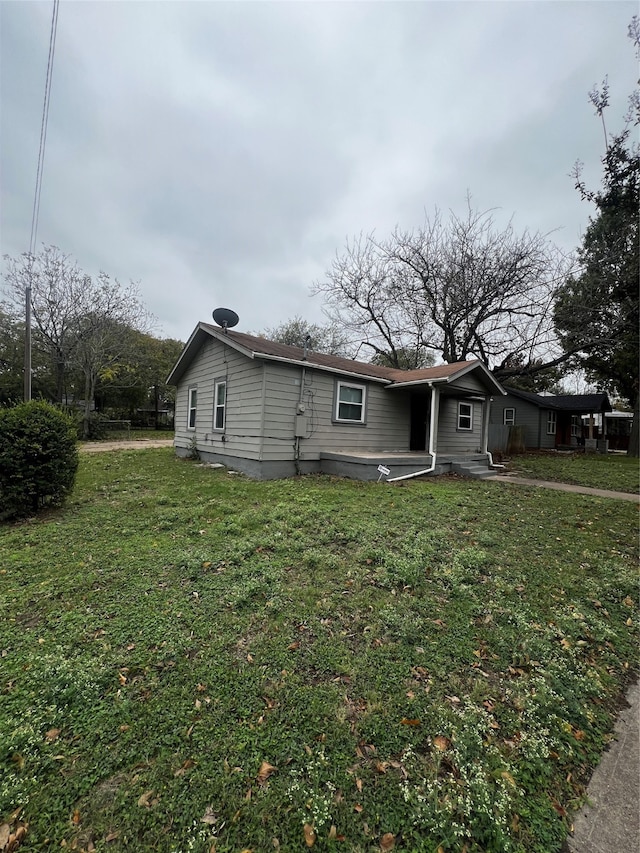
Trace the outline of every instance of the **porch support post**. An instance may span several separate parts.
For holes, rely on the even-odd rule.
[[[491,398],[487,396],[484,401],[483,408],[482,437],[482,453],[487,455],[488,449],[488,437],[490,413]]]
[[[428,452],[432,455],[435,455],[437,448],[437,436],[439,417],[439,389],[432,385],[431,390],[430,420],[429,437],[429,448]]]

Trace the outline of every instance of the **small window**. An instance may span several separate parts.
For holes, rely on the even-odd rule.
[[[462,402],[458,402],[458,411],[457,426],[458,430],[472,430],[473,426],[473,405],[470,403]]]
[[[515,408],[503,408],[503,425],[515,425]]]
[[[572,415],[571,420],[571,437],[577,437],[581,435],[581,421],[580,417],[576,415]]]
[[[554,411],[549,411],[547,419],[547,435],[556,435],[557,413]]]
[[[337,421],[355,423],[364,423],[365,417],[365,386],[355,385],[337,382],[336,409],[335,417]]]
[[[188,394],[188,429],[195,429],[196,421],[197,399],[197,388],[190,388]]]
[[[214,407],[213,426],[214,430],[224,430],[225,426],[226,394],[226,380],[217,380],[214,384]]]

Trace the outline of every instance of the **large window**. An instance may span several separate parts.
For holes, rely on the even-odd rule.
[[[224,430],[225,426],[226,398],[226,380],[216,380],[214,384],[214,402],[213,425],[214,430]]]
[[[557,419],[557,413],[554,411],[549,411],[547,418],[547,435],[556,435]]]
[[[336,421],[352,423],[365,423],[365,409],[366,387],[361,385],[356,385],[338,382],[337,385],[335,417]]]
[[[458,404],[457,429],[460,430],[470,431],[473,427],[473,404],[460,401]]]
[[[197,399],[197,388],[190,388],[188,392],[188,429],[195,429],[196,421]]]
[[[515,425],[515,408],[511,407],[503,408],[503,424],[511,426],[511,425]]]

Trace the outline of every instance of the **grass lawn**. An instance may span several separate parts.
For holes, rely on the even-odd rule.
[[[507,469],[524,477],[569,483],[588,487],[636,493],[640,492],[640,463],[638,459],[616,454],[552,453],[529,453],[512,457]]]
[[[595,763],[610,739],[618,700],[636,665],[638,636],[637,507],[631,503],[514,486],[444,478],[395,486],[318,477],[259,483],[175,458],[169,449],[82,455],[76,490],[65,508],[38,519],[0,528],[0,665],[0,823],[29,826],[20,851],[76,850],[253,853],[314,849],[320,851],[559,851]]]

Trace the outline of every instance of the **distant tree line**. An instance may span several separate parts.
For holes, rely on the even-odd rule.
[[[32,373],[32,396],[72,408],[82,414],[83,435],[90,434],[92,414],[96,409],[109,412],[116,418],[133,419],[137,409],[149,409],[157,426],[157,411],[173,404],[174,390],[164,382],[182,349],[182,343],[171,339],[160,340],[149,333],[152,317],[142,304],[135,284],[124,285],[102,272],[96,277],[89,276],[67,255],[54,246],[45,246],[35,255],[27,253],[16,258],[5,256],[3,300],[0,304],[0,406],[22,400],[25,344],[25,294],[28,283],[31,288],[32,331],[31,363]]]

